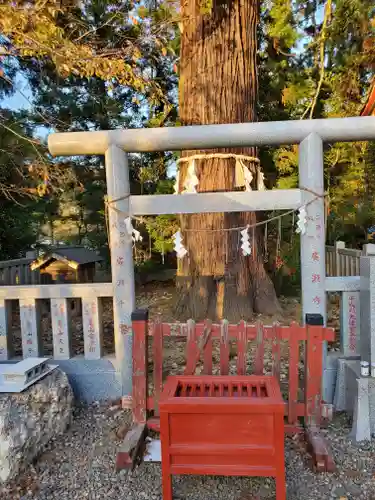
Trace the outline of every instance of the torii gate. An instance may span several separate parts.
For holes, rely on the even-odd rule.
[[[132,394],[132,345],[131,314],[135,307],[135,296],[132,251],[132,241],[125,229],[124,213],[131,215],[185,214],[217,212],[237,212],[297,209],[306,204],[307,218],[307,230],[301,239],[302,319],[308,313],[320,313],[326,321],[324,191],[323,162],[323,142],[375,140],[375,117],[349,118],[195,126],[186,127],[61,133],[51,134],[48,139],[49,150],[53,156],[105,155],[108,201],[117,210],[109,210],[110,240],[114,309],[114,326],[117,369],[124,397]],[[152,195],[130,196],[127,152],[147,152],[169,150],[185,150],[258,146],[299,144],[299,189],[243,192],[227,192],[174,195]],[[325,348],[323,365],[325,366],[326,352]]]

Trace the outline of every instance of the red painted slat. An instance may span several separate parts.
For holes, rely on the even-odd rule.
[[[153,342],[153,351],[154,373],[154,412],[155,416],[159,416],[159,401],[162,390],[163,380],[162,381],[163,367],[163,335],[162,324],[159,319],[155,323]]]
[[[135,423],[146,423],[147,387],[147,336],[148,322],[146,321],[137,320],[132,322],[133,340],[133,412]]]
[[[255,367],[254,371],[255,375],[263,375],[264,363],[264,331],[263,326],[261,322],[257,322],[256,327],[257,332],[256,343]]]
[[[247,345],[246,324],[243,320],[239,323],[238,327],[237,350],[237,375],[246,375],[246,357]]]
[[[196,334],[196,328],[194,320],[188,320],[187,325],[187,333],[186,356],[186,367],[184,371],[185,375],[192,375],[195,373],[197,358],[199,354],[197,345]]]
[[[202,339],[201,351],[203,347],[203,362],[204,360],[203,373],[205,375],[212,375],[212,345],[213,347],[212,340],[212,322],[209,320],[205,320],[205,328]]]
[[[230,349],[229,340],[228,321],[224,319],[221,323],[220,349],[220,375],[228,375],[229,371],[229,359]]]
[[[288,415],[288,424],[294,425],[298,419],[297,405],[298,399],[298,374],[299,352],[300,327],[295,323],[293,322],[289,328],[289,376]]]
[[[281,326],[276,322],[273,326],[274,336],[272,343],[272,372],[273,376],[277,379],[278,383],[280,383],[280,368],[281,360],[280,358],[281,354],[280,350],[281,330]]]

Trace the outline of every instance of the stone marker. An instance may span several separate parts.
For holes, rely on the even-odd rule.
[[[0,484],[15,478],[20,473],[26,470],[30,463],[39,455],[50,440],[64,433],[71,420],[73,401],[73,393],[66,375],[57,369],[21,393],[13,394],[6,393],[0,394]]]
[[[351,292],[344,291],[341,295],[340,314],[341,315],[340,322],[340,336],[341,350],[344,356],[352,356],[360,352],[360,292],[351,291]]]

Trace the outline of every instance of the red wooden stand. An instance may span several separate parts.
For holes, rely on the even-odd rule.
[[[230,365],[234,360],[229,356],[235,347],[238,355],[235,361],[237,375],[246,375],[249,347],[252,346],[254,353],[253,374],[264,375],[265,369],[264,356],[267,345],[271,345],[272,366],[271,373],[279,383],[287,383],[287,394],[284,401],[285,433],[289,434],[304,433],[312,457],[315,471],[333,472],[335,468],[330,449],[319,431],[322,419],[327,417],[329,408],[321,399],[323,341],[333,341],[335,337],[333,329],[323,327],[322,315],[306,314],[306,326],[301,326],[293,322],[290,326],[281,326],[276,323],[270,326],[265,326],[258,321],[254,326],[243,321],[236,324],[229,324],[225,319],[219,324],[213,324],[209,321],[197,323],[191,320],[186,323],[173,324],[148,321],[148,310],[137,310],[132,314],[133,346],[133,392],[131,406],[133,410],[134,424],[133,428],[126,437],[117,457],[118,468],[133,467],[142,454],[147,429],[160,431],[159,406],[160,399],[163,389],[163,344],[165,338],[186,341],[186,366],[184,375],[194,375],[198,366],[204,375],[212,375],[214,368],[222,376],[228,376]],[[281,377],[281,368],[286,359],[288,363],[287,379]],[[152,372],[148,356],[148,340],[152,341]],[[152,391],[148,379],[148,374],[152,375]],[[214,359],[219,355],[218,366],[214,366]],[[304,367],[304,377],[300,369],[301,361]]]
[[[239,376],[170,376],[165,384],[160,403],[161,442],[162,448],[163,500],[172,500],[172,474],[193,474],[247,476],[272,476],[276,478],[276,500],[286,500],[284,460],[284,404],[277,381],[274,377]]]

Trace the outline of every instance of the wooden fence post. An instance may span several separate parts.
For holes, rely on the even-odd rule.
[[[100,298],[96,297],[82,297],[82,308],[83,312],[82,316],[84,339],[84,351],[86,359],[99,359],[102,357],[103,349],[103,329],[102,304]]]
[[[335,276],[342,276],[343,274],[343,268],[342,270],[340,251],[341,249],[345,249],[345,242],[341,241],[336,241],[334,245],[335,251],[334,256],[335,262],[334,266],[335,270]]]
[[[53,338],[53,348],[54,358],[59,360],[70,359],[72,355],[71,340],[71,315],[72,313],[70,300],[65,298],[56,298],[51,300],[51,314]]]
[[[40,305],[36,299],[31,298],[29,299],[19,299],[20,309],[21,332],[22,340],[22,350],[24,358],[31,357],[40,357],[42,351],[40,330],[41,324]]]
[[[148,372],[148,309],[140,309],[134,311],[131,316],[132,321],[133,341],[133,389],[133,414],[134,422],[138,424],[146,422],[147,416]]]
[[[370,244],[364,244],[362,250],[363,257],[364,256],[375,255],[375,244],[374,244],[368,243]]]
[[[12,313],[11,302],[6,300],[0,300],[0,361],[5,361],[11,358],[13,354],[13,348],[11,338],[11,317]]]

